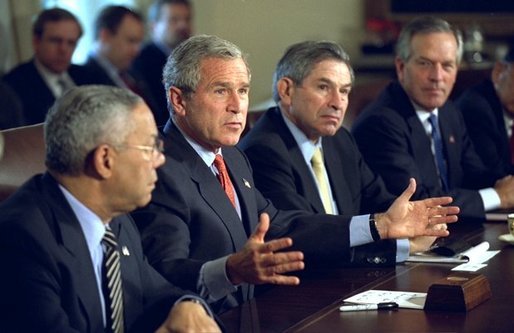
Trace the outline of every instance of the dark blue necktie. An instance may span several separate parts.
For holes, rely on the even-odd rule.
[[[443,144],[441,134],[439,129],[437,116],[433,113],[429,116],[429,121],[432,127],[432,132],[431,134],[434,145],[436,163],[438,168],[442,186],[444,191],[448,191],[448,186],[447,169],[446,162],[444,157],[443,148]]]

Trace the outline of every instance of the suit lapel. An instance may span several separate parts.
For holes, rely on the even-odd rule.
[[[164,131],[167,135],[166,144],[170,149],[171,154],[182,159],[183,163],[187,164],[187,168],[191,171],[191,175],[192,181],[196,184],[199,193],[206,204],[210,206],[215,214],[219,217],[219,221],[224,225],[231,237],[234,249],[237,250],[241,249],[245,244],[247,237],[241,221],[236,211],[230,202],[216,177],[209,168],[184,138],[176,126],[172,123],[168,123]],[[229,171],[232,175],[231,179],[235,179],[230,168],[234,166],[228,161]],[[241,192],[239,187],[234,184],[239,194]],[[241,205],[246,204],[240,199]],[[224,162],[228,163],[226,157]]]
[[[281,136],[284,143],[290,156],[292,166],[301,179],[300,183],[307,185],[303,188],[305,199],[309,202],[316,213],[324,213],[325,211],[317,188],[317,184],[310,170],[296,141],[279,113],[280,111],[277,107],[270,115],[272,124],[277,124],[278,128],[277,133]]]
[[[57,234],[57,239],[60,234],[63,248],[62,254],[63,260],[69,262],[70,272],[77,292],[77,296],[82,304],[84,313],[88,320],[92,331],[103,331],[103,323],[101,307],[96,279],[90,255],[83,232],[75,215],[53,178],[47,174],[44,177],[45,185],[44,189],[45,193],[45,197],[50,198],[48,202],[53,213],[53,219]]]
[[[343,170],[344,166],[341,160],[337,157],[342,156],[344,161],[345,156],[351,155],[345,151],[347,147],[342,146],[344,152],[336,152],[336,148],[333,139],[330,137],[324,137],[322,143],[324,154],[325,163],[334,199],[338,208],[338,212],[340,215],[347,214],[353,214],[353,199],[351,196],[351,192],[350,187],[345,176],[352,177],[357,175],[349,174],[348,170]]]
[[[406,120],[410,133],[411,153],[420,169],[420,175],[423,179],[423,182],[429,184],[440,184],[438,173],[435,163],[434,156],[431,149],[431,141],[417,115],[408,97],[399,83],[392,83],[392,98],[391,102],[394,106],[397,102],[397,108],[402,116]]]
[[[460,153],[461,149],[460,145],[458,141],[457,134],[453,130],[453,122],[452,118],[449,113],[454,111],[457,112],[457,110],[451,110],[444,106],[439,109],[439,121],[445,154],[445,158],[447,163],[448,177],[448,182],[449,188],[452,188],[452,171],[459,162],[461,157]]]

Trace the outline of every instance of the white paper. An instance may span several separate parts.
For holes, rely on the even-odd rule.
[[[414,255],[409,256],[406,261],[411,262],[438,263],[465,263],[469,262],[478,263],[484,263],[498,253],[500,251],[488,251],[490,244],[485,241],[467,250],[452,257],[448,257],[442,256],[428,252],[415,253]]]
[[[427,293],[396,291],[374,290],[369,290],[353,296],[344,300],[346,302],[358,304],[375,304],[389,302],[393,302],[397,303],[400,308],[423,309],[426,299]]]

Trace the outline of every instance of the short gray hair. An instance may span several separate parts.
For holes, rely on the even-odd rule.
[[[141,98],[128,90],[109,86],[92,85],[72,88],[55,102],[48,112],[44,126],[46,149],[46,165],[49,170],[59,174],[78,175],[82,173],[86,165],[86,161],[93,150],[101,144],[107,143],[115,145],[122,144],[134,128],[129,116],[138,104],[144,102]]]
[[[461,62],[463,53],[463,41],[461,32],[446,21],[442,19],[429,16],[425,16],[413,20],[403,28],[399,36],[396,46],[396,55],[406,63],[412,55],[411,41],[414,36],[418,34],[443,33],[450,33],[454,35],[457,45],[457,51],[456,60],[458,65]]]
[[[287,77],[291,79],[296,85],[300,85],[303,81],[311,72],[314,66],[319,63],[326,60],[335,60],[346,64],[350,72],[352,85],[354,81],[354,73],[350,63],[350,59],[348,55],[341,46],[333,42],[327,41],[304,41],[290,46],[279,61],[273,76],[273,81],[272,90],[274,102],[280,102],[280,97],[277,88],[277,84],[280,79]]]
[[[217,36],[203,35],[196,35],[183,42],[171,53],[163,70],[163,81],[167,98],[169,111],[173,114],[173,110],[169,98],[169,92],[171,87],[176,87],[182,90],[186,98],[189,98],[190,94],[195,91],[200,80],[200,67],[201,61],[207,58],[236,59],[242,59],[245,63],[250,79],[250,70],[247,61],[247,56],[236,45]]]

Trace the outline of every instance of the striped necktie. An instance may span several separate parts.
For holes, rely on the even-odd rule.
[[[329,187],[326,179],[324,170],[325,170],[322,153],[320,148],[317,148],[314,153],[311,159],[311,164],[317,181],[322,203],[327,214],[333,214],[332,204],[330,198]]]
[[[107,227],[102,242],[105,247],[104,260],[104,291],[107,316],[107,327],[110,328],[112,333],[123,333],[124,331],[123,292],[122,287],[120,263],[120,256],[115,235],[109,227]]]

